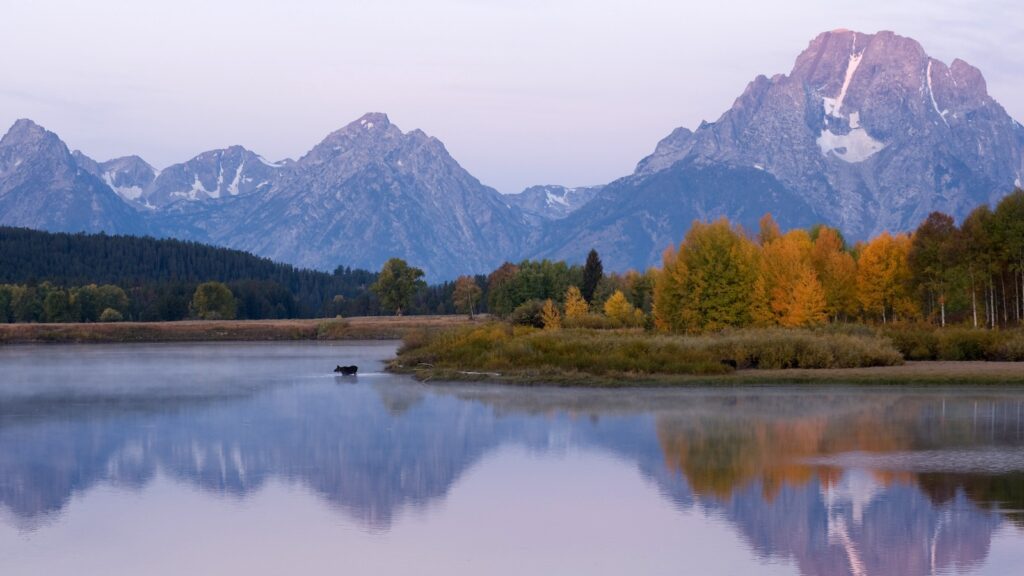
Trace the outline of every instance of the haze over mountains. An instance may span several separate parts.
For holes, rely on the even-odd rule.
[[[862,239],[881,232],[911,230],[933,209],[961,218],[976,205],[997,200],[1024,181],[1024,129],[988,94],[982,73],[959,59],[948,65],[929,57],[917,42],[886,31],[872,35],[840,30],[819,34],[799,56],[789,75],[759,76],[717,121],[672,131],[631,174],[602,187],[537,186],[507,197],[482,184],[458,164],[440,141],[418,130],[403,133],[382,114],[368,114],[330,135],[297,161],[271,162],[240,146],[205,152],[186,162],[158,171],[135,155],[99,163],[80,152],[71,153],[58,137],[27,120],[19,120],[0,141],[0,223],[61,231],[77,230],[178,237],[237,248],[302,266],[331,269],[340,264],[375,269],[394,255],[424,268],[432,280],[488,271],[507,260],[544,256],[580,262],[591,247],[597,248],[609,269],[641,268],[657,263],[665,247],[680,240],[692,222],[726,216],[750,229],[768,211],[786,228],[825,223],[839,227],[849,239]]]

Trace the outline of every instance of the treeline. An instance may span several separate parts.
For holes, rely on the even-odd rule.
[[[131,301],[124,314],[134,320],[175,320],[188,317],[188,305],[197,286],[207,280],[228,284],[238,301],[238,317],[243,318],[294,318],[341,314],[358,315],[378,313],[379,307],[367,288],[376,279],[376,272],[340,267],[332,274],[282,264],[244,252],[180,240],[98,234],[50,233],[20,228],[0,227],[0,283],[17,284],[32,287],[45,282],[64,289],[102,283],[122,287]]]
[[[995,328],[1020,325],[1024,311],[1024,192],[1019,190],[1003,199],[993,211],[987,205],[975,209],[958,228],[951,216],[933,212],[913,233],[892,235],[886,232],[868,241],[847,246],[838,230],[826,227],[782,233],[769,215],[763,219],[756,239],[723,220],[708,224],[696,223],[678,248],[668,249],[656,277],[654,321],[661,328],[691,332],[750,325],[812,326],[840,320],[856,320],[886,324],[896,321],[928,321],[945,327],[950,322]]]
[[[1020,325],[1024,316],[1024,191],[1019,190],[1003,199],[994,210],[981,205],[958,227],[951,216],[934,212],[912,234],[885,234],[850,246],[837,229],[821,226],[782,233],[770,215],[765,215],[755,236],[723,219],[709,223],[695,222],[680,245],[667,248],[660,269],[604,275],[595,252],[584,267],[549,261],[506,263],[487,277],[485,302],[494,314],[527,324],[561,323],[574,316],[576,325],[601,325],[595,316],[610,317],[608,303],[621,319],[643,316],[643,324],[663,330],[698,333],[732,327],[762,326],[805,327],[852,321],[884,324],[928,321],[941,326],[953,323],[992,328]],[[586,307],[583,311],[575,295],[580,294]]]
[[[0,322],[99,321],[103,308],[94,314],[87,295],[97,289],[119,289],[125,297],[110,307],[128,321],[167,321],[202,317],[192,304],[198,287],[206,282],[222,283],[234,299],[234,317],[238,319],[266,319],[377,315],[387,313],[370,287],[375,283],[380,273],[340,266],[332,273],[298,268],[240,251],[180,240],[98,234],[51,233],[21,228],[0,227],[0,284],[6,285],[0,298]],[[412,314],[452,314],[457,310],[453,300],[455,281],[417,288],[405,313]],[[51,304],[47,313],[47,297]]]
[[[122,288],[112,285],[90,285],[68,289],[60,288],[45,282],[39,285],[0,285],[0,323],[17,322],[113,322],[123,320],[124,313],[129,307],[128,297]]]

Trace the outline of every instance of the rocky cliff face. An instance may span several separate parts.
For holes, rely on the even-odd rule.
[[[460,274],[490,271],[508,257],[522,253],[530,230],[520,211],[507,206],[498,192],[481,184],[453,159],[440,141],[418,130],[404,133],[383,114],[368,114],[328,136],[298,161],[282,170],[273,185],[250,196],[176,208],[161,222],[168,234],[196,237],[304,266],[329,269],[341,264],[378,269],[389,257],[400,256],[425,269],[431,279],[451,278]]]
[[[142,233],[147,228],[135,211],[129,206],[101,180],[79,166],[65,144],[55,134],[28,120],[18,120],[0,141],[0,224],[30,227],[58,231],[75,231],[119,233]]]

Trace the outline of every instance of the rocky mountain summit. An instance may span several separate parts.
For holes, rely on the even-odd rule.
[[[828,221],[856,239],[888,230],[909,230],[935,209],[959,216],[980,203],[994,201],[1011,190],[1024,176],[1024,131],[989,94],[982,73],[960,59],[948,65],[928,56],[918,42],[886,31],[871,35],[841,29],[819,35],[797,59],[791,74],[756,78],[718,122],[702,124],[694,133],[680,128],[659,143],[654,153],[640,162],[635,175],[649,175],[684,160],[744,166],[765,170],[819,208]]]
[[[207,151],[183,163],[173,165],[161,171],[144,193],[147,204],[157,207],[164,207],[177,201],[198,201],[251,194],[270,187],[286,163],[271,163],[255,153],[240,146],[232,146],[225,149]]]
[[[146,204],[145,196],[159,172],[139,157],[134,155],[114,159],[99,163],[77,150],[72,154],[78,166],[104,181],[108,186],[122,198],[131,203],[142,205]]]
[[[106,231],[126,233],[143,233],[147,226],[132,208],[127,204],[102,180],[79,166],[72,154],[58,136],[28,119],[17,120],[0,141],[0,224],[29,227],[54,231]]]
[[[679,241],[692,220],[725,216],[750,228],[761,213],[771,211],[783,227],[805,226],[810,219],[839,227],[850,240],[862,239],[884,231],[910,231],[932,211],[941,210],[960,218],[980,203],[993,202],[1020,185],[1024,171],[1024,131],[989,94],[980,71],[959,59],[948,65],[929,57],[916,41],[886,31],[871,35],[839,29],[819,35],[797,59],[790,75],[759,76],[715,123],[702,123],[695,131],[679,127],[659,143],[653,153],[640,162],[633,174],[606,187],[595,200],[555,227],[550,227],[538,246],[537,255],[568,256],[581,240],[591,243],[617,267],[651,265],[659,261],[656,247]]]

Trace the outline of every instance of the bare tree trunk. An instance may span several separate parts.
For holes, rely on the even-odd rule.
[[[990,321],[989,319],[990,328],[994,329],[996,325],[996,302],[994,286],[994,281],[990,275],[989,282],[989,311]]]
[[[978,328],[978,315],[977,310],[976,287],[975,285],[973,271],[970,272],[971,284],[972,305],[973,323],[974,329]]]
[[[946,327],[945,306],[945,297],[943,294],[939,299],[940,308],[941,322],[941,327]]]
[[[1014,299],[1017,300],[1014,304],[1014,319],[1019,325],[1021,322],[1021,295],[1019,277],[1020,275],[1014,274]]]
[[[1003,324],[1004,326],[1008,325],[1009,320],[1007,306],[1006,293],[1005,274],[1001,274],[1002,299],[1003,301],[1003,316],[1004,320]]]

